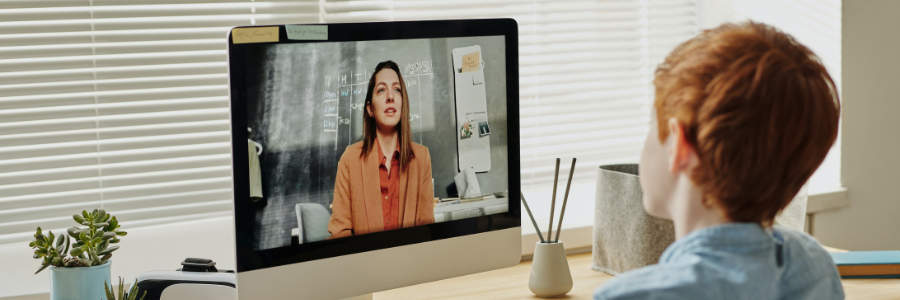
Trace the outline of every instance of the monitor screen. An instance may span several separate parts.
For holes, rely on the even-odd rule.
[[[238,272],[519,226],[517,189],[509,188],[518,185],[518,145],[509,145],[512,139],[518,140],[517,122],[510,122],[510,117],[517,117],[517,104],[509,101],[510,60],[509,35],[471,35],[410,38],[418,33],[400,30],[359,38],[360,31],[377,29],[380,25],[353,28],[353,25],[279,26],[278,42],[242,43],[229,42],[230,75]],[[291,30],[309,30],[324,29],[327,40],[291,39]],[[380,23],[389,31],[401,23]],[[417,35],[434,36],[435,32],[422,32]]]

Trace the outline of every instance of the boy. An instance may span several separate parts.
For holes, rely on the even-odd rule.
[[[834,83],[815,55],[791,37],[767,25],[749,22],[737,25],[727,24],[706,32],[677,47],[658,68],[655,79],[656,93],[654,119],[642,153],[639,172],[645,210],[651,215],[674,220],[676,240],[662,255],[658,264],[630,271],[604,284],[595,291],[594,299],[844,299],[838,272],[826,251],[810,235],[773,225],[774,216],[785,207],[822,162],[837,136],[840,104]]]

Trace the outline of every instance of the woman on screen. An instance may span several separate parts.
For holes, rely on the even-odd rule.
[[[398,65],[390,60],[378,64],[368,84],[363,121],[364,134],[361,141],[347,147],[340,159],[336,177],[331,219],[327,226],[332,238],[343,237],[429,224],[434,223],[434,212],[432,173],[430,154],[426,147],[412,142],[407,91]]]

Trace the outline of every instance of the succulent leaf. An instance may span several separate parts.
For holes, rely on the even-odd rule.
[[[42,264],[42,266],[34,273],[37,274],[39,273],[51,265],[47,264]]]
[[[139,300],[137,299],[136,298],[138,293],[138,289],[136,283],[137,283],[137,279],[135,279],[135,280],[130,291],[129,290],[130,300]],[[144,291],[144,293],[140,299],[141,300],[146,296],[147,291]]]
[[[70,247],[70,241],[68,237],[65,238],[66,242],[64,250],[59,254],[63,256],[64,258],[65,254],[66,253],[67,253]]]
[[[100,255],[105,255],[117,250],[121,247],[117,245],[113,245],[106,249],[99,252]]]
[[[79,248],[74,248],[70,253],[71,255],[76,257],[81,255],[83,252],[84,251]]]
[[[124,283],[124,279],[120,277],[119,278],[119,294],[120,298],[125,298]]]
[[[90,254],[92,262],[91,266],[95,265],[99,265],[101,261],[100,257],[95,253],[91,252]]]
[[[80,215],[78,214],[73,215],[73,217],[74,221],[76,222],[80,224],[80,223],[84,222],[84,218]]]
[[[66,237],[65,235],[59,235],[56,241],[55,247],[57,248],[61,248],[62,247]]]
[[[127,232],[123,231],[115,231],[116,235],[120,236],[124,236],[127,235]]]
[[[107,284],[109,283],[105,280],[104,281],[104,287],[107,300],[116,300],[115,295],[111,292],[112,286]]]

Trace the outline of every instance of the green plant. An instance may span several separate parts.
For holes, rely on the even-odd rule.
[[[121,277],[119,277],[119,283],[118,298],[116,298],[116,294],[113,293],[114,289],[112,285],[104,281],[105,292],[107,296],[107,300],[143,300],[147,293],[145,290],[140,299],[136,298],[138,294],[137,279],[135,281],[132,285],[131,289],[126,293],[124,290],[124,279]]]
[[[111,216],[102,209],[96,209],[89,213],[85,210],[80,214],[73,215],[73,219],[80,225],[87,226],[82,228],[74,227],[67,229],[68,236],[64,235],[56,236],[51,232],[45,237],[42,232],[39,226],[35,235],[35,240],[28,245],[35,249],[34,259],[43,259],[42,264],[35,274],[39,273],[49,266],[62,267],[88,267],[102,264],[110,258],[113,252],[119,249],[119,245],[111,245],[119,242],[119,236],[125,236],[127,232],[117,230],[120,226],[115,216]],[[71,245],[71,252],[69,237],[74,238],[76,242]],[[72,256],[67,258],[67,252]]]
[[[57,237],[50,231],[48,235],[44,236],[41,229],[39,226],[34,236],[35,240],[30,243],[29,246],[36,249],[33,258],[38,259],[43,259],[41,267],[35,273],[35,275],[51,265],[58,266],[62,265],[70,244],[69,240],[64,234]],[[63,249],[63,243],[65,244]]]

